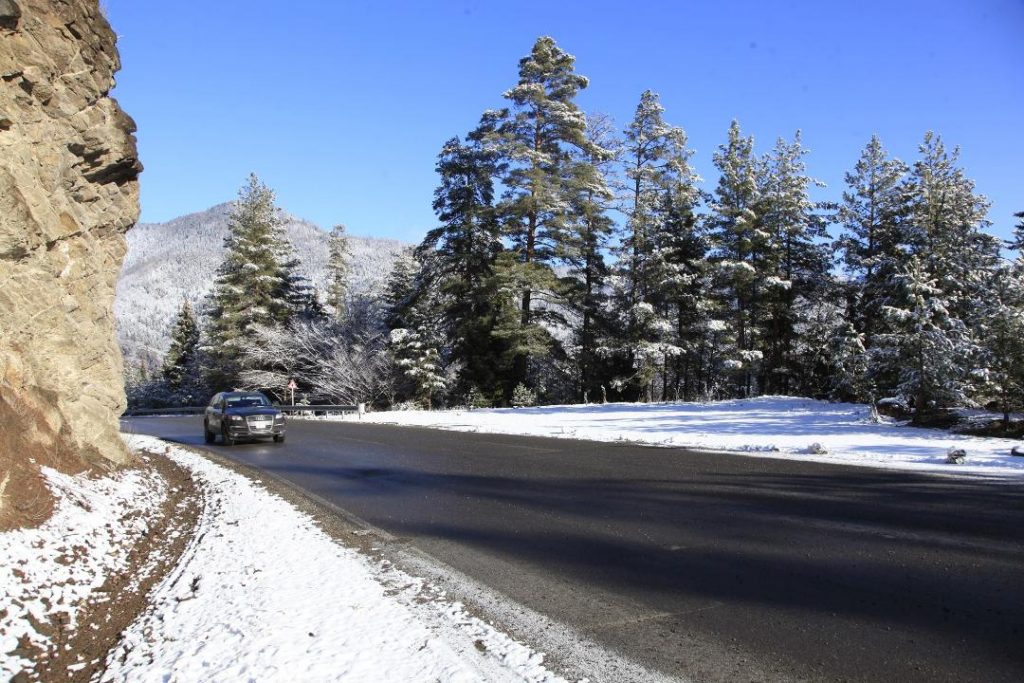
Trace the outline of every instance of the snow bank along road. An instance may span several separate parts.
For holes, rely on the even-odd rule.
[[[395,536],[395,543],[426,554],[510,598],[526,614],[538,613],[551,622],[517,618],[516,606],[499,616],[514,635],[527,638],[557,664],[566,654],[566,634],[609,647],[650,668],[697,680],[1024,681],[1024,493],[1017,482],[1004,483],[767,458],[751,458],[665,448],[363,424],[291,421],[288,444],[252,444],[211,450],[281,478]],[[195,417],[132,419],[125,428],[201,447],[201,421]]]

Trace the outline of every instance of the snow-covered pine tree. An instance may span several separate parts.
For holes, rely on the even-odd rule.
[[[519,325],[524,329],[518,332],[508,327],[513,321],[505,316],[505,339],[535,339],[545,334],[538,324],[534,301],[539,284],[552,279],[551,266],[556,258],[556,247],[562,240],[571,204],[566,186],[572,164],[572,149],[588,149],[585,117],[575,103],[577,93],[588,86],[588,80],[574,71],[575,58],[558,47],[552,38],[545,36],[536,41],[530,53],[519,61],[519,83],[503,94],[512,103],[500,127],[502,155],[508,166],[500,181],[507,191],[501,207],[502,219],[516,259],[504,259],[502,278],[507,282],[515,281],[521,284]],[[532,349],[537,345],[516,343],[518,351],[513,364],[508,397],[516,384],[532,385],[529,369]],[[518,267],[521,273],[510,272]]]
[[[204,398],[201,383],[200,364],[200,329],[190,302],[185,300],[175,321],[171,336],[171,345],[165,358],[161,373],[173,400],[183,405],[198,405]]]
[[[282,229],[283,222],[275,205],[273,191],[252,174],[240,192],[230,220],[228,236],[225,240],[225,254],[210,298],[209,317],[204,354],[208,362],[206,370],[208,385],[217,388],[230,388],[236,386],[241,371],[240,350],[251,334],[254,325],[284,326],[288,324],[297,311],[308,304],[309,291],[295,271],[297,262]]]
[[[415,399],[428,410],[432,408],[435,397],[445,391],[448,381],[441,365],[440,356],[436,346],[415,330],[407,328],[398,328],[390,331],[390,345],[396,368],[411,385]]]
[[[1020,255],[1013,264],[1005,263],[991,272],[987,288],[988,294],[984,300],[977,335],[983,347],[983,363],[979,378],[984,381],[982,395],[997,402],[1003,414],[1004,431],[1009,428],[1010,413],[1024,408],[1024,259]]]
[[[958,167],[959,149],[947,152],[940,137],[928,132],[919,148],[920,158],[913,166],[911,177],[913,196],[912,222],[915,242],[925,269],[936,281],[947,300],[951,314],[970,324],[986,294],[985,287],[990,272],[999,262],[1000,240],[983,231],[990,226],[987,215],[990,202],[983,196],[976,194],[974,182],[966,177],[962,169]]]
[[[602,115],[588,116],[587,137],[592,144],[589,150],[579,150],[573,157],[581,162],[573,164],[568,185],[571,192],[572,212],[559,254],[568,267],[563,283],[566,295],[575,317],[575,364],[577,371],[576,400],[586,400],[599,395],[606,363],[598,351],[610,332],[607,311],[607,281],[609,270],[604,257],[616,226],[609,215],[615,197],[608,181],[618,154],[618,143],[614,138],[614,125],[609,117]]]
[[[327,266],[327,279],[326,304],[331,314],[337,321],[344,318],[348,307],[349,273],[350,269],[349,262],[351,255],[345,225],[337,224],[331,230],[328,241],[329,256]]]
[[[665,194],[660,209],[660,219],[653,237],[654,248],[648,269],[661,284],[652,302],[668,324],[663,335],[662,400],[686,398],[690,400],[706,392],[700,379],[708,373],[708,316],[714,307],[708,300],[708,266],[706,258],[708,249],[703,222],[696,212],[701,195],[696,186],[697,175],[689,174]]]
[[[903,270],[894,277],[892,285],[901,291],[893,299],[901,304],[884,306],[883,313],[889,320],[890,331],[879,335],[876,351],[886,354],[895,367],[899,368],[899,383],[895,390],[913,404],[916,422],[924,422],[939,409],[969,404],[975,378],[969,360],[978,358],[979,350],[963,320],[954,314],[950,300],[940,285],[940,280],[927,271],[924,256],[914,255]]]
[[[919,148],[920,157],[914,164],[908,180],[910,207],[900,247],[911,255],[915,267],[906,266],[894,280],[903,286],[889,286],[888,320],[913,319],[916,324],[897,326],[886,332],[885,348],[872,349],[872,375],[884,379],[887,369],[901,377],[897,390],[914,397],[922,419],[931,408],[969,403],[983,384],[981,370],[985,364],[980,336],[985,324],[981,314],[986,310],[991,273],[999,262],[999,241],[986,233],[988,200],[975,193],[974,184],[957,165],[959,151],[947,152],[941,139],[929,131]],[[912,362],[908,365],[904,354],[893,349],[922,349],[935,356],[933,369],[919,368]],[[920,301],[921,291],[928,291],[927,311]],[[908,385],[908,372],[919,378]],[[905,311],[893,318],[891,311]],[[907,392],[912,385],[917,395]],[[902,334],[910,338],[897,339]]]
[[[1014,213],[1014,217],[1018,219],[1018,223],[1013,227],[1013,238],[1008,242],[1007,247],[1019,251],[1017,252],[1024,251],[1024,211]]]
[[[776,394],[789,394],[796,388],[794,379],[799,373],[794,356],[800,324],[800,312],[806,310],[827,290],[829,261],[824,241],[827,237],[826,220],[809,196],[809,187],[823,185],[806,174],[801,134],[798,130],[792,143],[780,138],[763,163],[761,198],[763,245],[757,266],[762,315],[761,349],[764,355],[760,384],[764,392]]]
[[[660,396],[667,399],[669,392],[668,365],[678,366],[683,351],[678,335],[680,321],[671,309],[676,308],[672,288],[678,294],[679,277],[687,281],[690,277],[679,269],[692,270],[694,260],[680,250],[698,246],[691,238],[695,223],[694,212],[700,197],[696,185],[699,179],[688,161],[692,153],[686,146],[685,131],[665,123],[658,95],[649,90],[643,93],[632,120],[626,130],[623,151],[626,179],[626,232],[619,259],[621,288],[617,302],[623,318],[623,334],[620,343],[632,373],[628,381],[637,393],[650,401],[655,390],[653,381],[660,376]],[[686,263],[670,262],[682,258]]]
[[[890,290],[889,285],[893,276],[905,266],[910,254],[909,220],[911,208],[910,186],[905,180],[909,167],[900,160],[890,158],[876,135],[871,137],[853,169],[845,174],[846,187],[838,214],[842,229],[834,247],[840,256],[846,275],[847,316],[856,331],[863,334],[865,350],[874,346],[874,335],[885,331],[881,309],[889,303]]]
[[[190,365],[194,362],[198,350],[200,335],[199,328],[191,305],[186,298],[180,309],[171,332],[171,344],[164,361],[161,374],[173,389],[179,388],[187,373]]]
[[[501,232],[494,204],[494,178],[500,173],[500,161],[493,143],[494,129],[499,113],[486,111],[478,127],[468,135],[465,143],[454,137],[444,144],[436,166],[441,183],[435,190],[433,207],[441,224],[429,232],[417,250],[426,263],[428,258],[431,268],[420,277],[435,280],[445,337],[450,341],[451,355],[459,360],[460,368],[454,390],[461,396],[476,388],[489,396],[494,394],[498,380],[496,376],[497,359],[502,353],[501,344],[491,336],[494,317],[493,292],[490,288],[495,257],[502,251]]]
[[[440,281],[431,275],[435,270],[436,251],[411,249],[395,261],[385,295],[385,303],[387,308],[386,323],[388,330],[389,350],[397,375],[397,396],[399,400],[411,399],[429,404],[449,385],[448,359],[451,355],[451,344],[446,335]],[[435,374],[444,380],[440,383],[432,379]]]
[[[732,121],[727,140],[712,157],[720,175],[711,204],[712,212],[709,218],[711,250],[710,256],[718,299],[724,317],[731,318],[731,334],[735,341],[733,350],[720,349],[724,356],[722,366],[732,377],[736,393],[743,396],[752,395],[759,391],[755,379],[763,358],[758,333],[761,323],[759,280],[761,272],[761,259],[767,247],[768,234],[762,227],[763,214],[759,163],[753,152],[753,138],[742,136],[738,122]]]

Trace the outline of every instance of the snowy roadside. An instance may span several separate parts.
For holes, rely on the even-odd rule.
[[[486,409],[435,411],[403,411],[368,413],[362,417],[363,421],[467,431],[581,439],[608,442],[626,442],[727,452],[756,457],[780,458],[915,471],[1009,479],[1024,479],[1024,457],[1011,457],[1010,450],[1021,442],[1008,439],[955,435],[942,430],[913,428],[888,422],[871,423],[869,409],[866,405],[834,403],[791,397],[763,397],[754,399],[698,403],[574,405],[513,409]],[[966,450],[966,463],[957,465],[946,464],[949,448]],[[358,419],[348,416],[322,419]]]
[[[377,564],[353,550],[338,545],[306,515],[253,482],[190,451],[146,436],[125,436],[132,449],[158,449],[193,474],[206,498],[195,536],[179,564],[151,594],[152,607],[126,631],[123,642],[111,653],[103,681],[249,681],[562,681],[543,666],[543,657],[473,616],[424,581],[405,574],[385,562]]]
[[[474,616],[431,584],[336,543],[308,516],[245,477],[213,463],[195,453],[148,436],[124,436],[132,449],[163,453],[190,473],[204,500],[195,529],[178,561],[148,595],[138,592],[140,574],[155,574],[154,560],[167,555],[166,544],[182,533],[152,524],[162,505],[176,503],[166,480],[150,466],[102,477],[68,476],[46,468],[43,473],[58,502],[54,516],[39,528],[0,533],[0,654],[0,680],[205,681],[510,681],[551,682],[563,680],[543,666],[543,657]],[[110,616],[87,613],[99,602],[125,613],[128,596],[138,601],[134,623],[114,624],[112,634],[125,634],[103,662],[103,654],[115,641],[100,647],[74,638],[76,627],[86,635],[109,625]],[[139,569],[128,556],[148,539],[156,546]],[[176,518],[189,516],[172,504]],[[115,580],[119,571],[127,581]]]
[[[150,521],[167,495],[166,483],[155,471],[142,469],[122,472],[98,479],[63,474],[49,468],[42,468],[42,473],[57,502],[53,516],[40,527],[0,533],[0,621],[0,679],[10,680],[20,673],[27,675],[39,661],[53,659],[47,654],[62,651],[80,621],[81,613],[91,604],[109,601],[112,597],[105,589],[108,578],[127,566],[131,550],[148,531]],[[68,669],[73,672],[86,666],[85,658],[77,657]]]

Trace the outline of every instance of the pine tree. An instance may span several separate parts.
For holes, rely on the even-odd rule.
[[[295,271],[297,264],[290,245],[283,233],[283,222],[275,205],[273,192],[252,173],[240,193],[229,221],[229,234],[225,241],[226,250],[211,297],[207,350],[210,363],[207,369],[209,384],[215,387],[231,387],[237,384],[241,370],[239,349],[252,337],[254,326],[283,326],[288,324],[297,311],[306,307],[310,294]]]
[[[588,116],[587,136],[591,144],[589,149],[576,151],[568,185],[571,195],[572,211],[560,253],[568,268],[563,284],[566,296],[578,321],[575,332],[577,378],[576,399],[586,401],[599,395],[603,365],[599,350],[609,332],[609,321],[606,313],[608,268],[604,258],[615,226],[609,214],[614,197],[608,178],[617,156],[617,142],[613,137],[613,124],[607,116]]]
[[[738,122],[732,121],[727,140],[712,157],[720,175],[711,205],[713,213],[709,218],[712,250],[711,256],[720,309],[731,318],[735,347],[722,365],[734,378],[737,392],[744,396],[752,395],[757,389],[754,380],[764,354],[759,349],[758,330],[761,324],[760,295],[758,285],[762,256],[767,247],[768,234],[762,229],[763,213],[759,163],[754,155],[752,138],[742,136]]]
[[[890,355],[894,365],[899,368],[899,385],[895,388],[914,405],[916,421],[923,422],[937,410],[968,403],[972,388],[972,377],[969,359],[976,358],[978,351],[964,322],[953,313],[950,299],[946,297],[939,279],[928,274],[924,257],[914,255],[903,271],[896,275],[892,284],[899,290],[901,305],[887,306],[882,311],[889,319],[891,331],[879,336],[876,350]]]
[[[655,376],[662,375],[661,398],[667,398],[669,391],[669,362],[678,369],[683,353],[678,333],[685,322],[678,316],[680,300],[672,294],[681,295],[680,283],[692,284],[696,261],[691,251],[700,247],[693,233],[696,221],[693,213],[701,197],[696,185],[700,180],[688,162],[692,153],[686,146],[686,136],[683,129],[666,124],[663,118],[664,110],[656,94],[648,90],[643,93],[632,121],[626,130],[623,155],[627,180],[626,233],[620,256],[621,287],[618,304],[622,312],[624,333],[621,343],[631,369],[633,389],[651,400]]]
[[[846,295],[849,318],[855,330],[864,335],[864,346],[868,350],[874,345],[874,335],[885,331],[881,308],[889,303],[889,284],[894,275],[905,267],[910,254],[910,240],[907,234],[911,195],[905,178],[909,168],[899,159],[890,159],[877,136],[872,136],[852,171],[845,175],[846,188],[838,215],[843,230],[835,244],[849,278]]]
[[[709,314],[707,272],[707,242],[702,222],[695,211],[702,195],[696,188],[696,176],[692,175],[685,181],[680,182],[664,196],[660,210],[661,218],[653,238],[654,250],[648,271],[661,285],[652,303],[662,311],[662,318],[669,324],[661,336],[665,348],[673,351],[661,353],[664,362],[662,400],[696,397],[701,390],[701,378],[707,371],[705,354],[707,350],[706,325]]]
[[[551,37],[541,37],[536,41],[530,54],[519,61],[519,83],[504,94],[511,103],[500,128],[502,154],[508,165],[500,181],[508,191],[501,207],[506,232],[517,260],[504,262],[504,280],[521,283],[519,324],[523,329],[517,332],[508,327],[505,338],[535,339],[542,335],[533,303],[539,283],[551,280],[550,267],[556,257],[557,245],[562,241],[570,205],[566,183],[572,167],[572,149],[587,149],[585,118],[574,102],[577,93],[589,84],[586,78],[574,72],[574,57],[560,49]],[[511,385],[530,384],[528,372],[533,344],[515,344],[519,351],[514,360]],[[509,272],[518,267],[519,273]]]
[[[165,358],[161,373],[171,393],[175,395],[186,394],[195,394],[199,380],[198,365],[199,358],[200,330],[191,305],[186,299],[180,310],[171,333],[171,345]]]
[[[494,203],[494,179],[500,171],[500,160],[492,142],[496,120],[496,112],[486,112],[478,128],[469,134],[465,143],[454,137],[445,144],[439,156],[437,166],[440,184],[435,191],[433,208],[442,224],[429,232],[417,251],[425,258],[429,254],[431,269],[422,276],[434,279],[440,295],[440,311],[447,337],[451,340],[452,355],[461,361],[456,391],[465,394],[475,387],[490,394],[494,391],[496,358],[501,354],[500,344],[491,335],[494,318],[491,283],[495,258],[502,251],[501,232]]]
[[[798,374],[794,357],[801,312],[825,291],[828,276],[829,260],[823,243],[827,236],[825,219],[809,196],[809,188],[820,183],[806,175],[803,158],[806,153],[798,130],[792,143],[780,139],[762,166],[761,223],[763,235],[761,253],[757,265],[762,315],[761,348],[764,355],[760,385],[766,393],[789,394],[794,388],[792,378]]]
[[[348,306],[348,283],[351,253],[344,225],[339,224],[334,226],[329,235],[328,242],[329,256],[327,266],[327,294],[326,303],[335,319],[340,320],[345,317]]]
[[[911,177],[913,193],[912,221],[916,246],[927,272],[937,279],[938,285],[949,303],[951,314],[969,323],[985,295],[985,284],[988,274],[998,264],[1000,243],[995,237],[983,231],[991,225],[986,216],[989,206],[988,199],[975,193],[975,185],[958,166],[959,148],[947,153],[941,138],[929,132],[919,148],[921,158],[914,164]]]
[[[390,336],[391,350],[397,368],[412,386],[415,399],[429,410],[433,407],[434,397],[447,388],[447,379],[441,366],[440,355],[435,345],[420,332],[406,328],[398,328],[391,331]]]
[[[980,316],[979,336],[984,347],[982,376],[985,382],[984,393],[995,399],[1003,414],[1004,431],[1009,429],[1011,411],[1019,410],[1024,404],[1024,260],[1019,256],[1013,264],[1004,264],[992,272],[987,288],[988,292]]]

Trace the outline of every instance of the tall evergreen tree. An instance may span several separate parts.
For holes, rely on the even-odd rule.
[[[959,148],[947,153],[941,138],[928,132],[919,148],[920,157],[913,167],[911,178],[914,196],[912,214],[915,244],[927,272],[936,278],[939,287],[947,299],[952,314],[969,323],[985,293],[985,283],[990,272],[998,264],[1000,243],[995,237],[983,231],[991,225],[986,216],[990,204],[986,197],[976,194],[974,184],[958,166]]]
[[[686,174],[665,194],[660,210],[661,218],[653,238],[654,249],[648,270],[654,281],[662,283],[652,301],[666,323],[660,336],[665,349],[672,350],[661,354],[663,362],[662,400],[694,397],[704,391],[701,378],[708,370],[706,327],[709,314],[707,271],[707,242],[702,223],[696,211],[701,195],[696,186],[696,174]]]
[[[855,331],[864,335],[865,350],[872,348],[875,334],[885,331],[881,308],[889,303],[890,283],[894,275],[905,267],[910,255],[908,229],[911,193],[905,179],[909,168],[901,160],[889,158],[878,137],[872,136],[852,171],[845,174],[846,187],[838,215],[842,230],[835,244],[848,278],[847,298],[848,316]]]
[[[768,233],[762,228],[763,213],[759,163],[753,153],[753,138],[742,136],[738,122],[732,121],[727,140],[712,157],[720,175],[711,204],[712,212],[710,218],[711,261],[714,267],[717,292],[722,310],[731,319],[735,346],[724,366],[733,374],[737,392],[742,396],[752,395],[758,388],[754,381],[763,357],[758,332],[762,319],[759,283],[762,257],[767,247]]]
[[[171,334],[171,344],[162,366],[162,375],[172,392],[178,392],[184,386],[198,379],[197,367],[200,339],[200,330],[192,307],[188,300],[185,300],[175,321]]]
[[[654,378],[661,372],[662,398],[667,398],[669,389],[668,372],[669,362],[678,367],[683,352],[678,337],[680,321],[672,309],[679,310],[669,290],[679,291],[680,277],[692,284],[693,254],[685,253],[698,246],[693,239],[694,211],[701,195],[695,186],[699,179],[689,162],[692,152],[687,148],[685,131],[666,124],[658,95],[648,90],[643,93],[632,120],[625,132],[623,151],[626,179],[626,232],[620,255],[620,277],[619,307],[623,314],[621,343],[630,368],[632,388],[648,399],[652,398]],[[682,257],[686,263],[673,263]]]
[[[507,191],[502,204],[503,221],[516,261],[504,261],[506,271],[519,266],[519,273],[505,272],[504,282],[518,282],[521,286],[519,324],[524,330],[505,329],[508,338],[534,339],[545,333],[537,324],[534,300],[537,291],[550,276],[550,268],[562,239],[571,205],[567,183],[573,164],[571,150],[587,148],[585,117],[575,104],[576,94],[589,83],[586,78],[574,72],[574,57],[560,49],[551,37],[541,37],[535,43],[530,54],[519,61],[519,83],[504,94],[511,104],[500,129],[503,156],[509,164],[500,181]],[[515,344],[519,352],[514,359],[512,384],[531,383],[528,374],[531,344]]]
[[[761,256],[756,267],[760,284],[761,308],[763,312],[761,339],[763,358],[760,386],[767,393],[789,394],[795,387],[793,378],[798,374],[794,356],[802,311],[808,310],[808,305],[824,293],[828,275],[829,259],[824,245],[827,235],[825,219],[809,196],[809,187],[822,184],[806,175],[803,158],[806,154],[798,131],[792,143],[780,138],[762,166],[761,225],[764,236]]]
[[[599,350],[609,331],[609,321],[606,313],[608,268],[604,257],[616,225],[609,215],[614,196],[608,179],[617,156],[618,143],[614,138],[613,125],[609,117],[598,115],[588,117],[587,136],[592,146],[576,152],[568,186],[571,192],[572,215],[560,253],[568,268],[564,283],[568,300],[578,320],[575,330],[577,378],[576,399],[586,400],[599,395],[603,362]]]
[[[915,420],[922,422],[937,410],[969,403],[972,390],[971,359],[977,358],[977,348],[964,322],[955,315],[938,279],[928,272],[923,257],[914,255],[903,271],[894,278],[893,285],[901,290],[901,296],[894,297],[900,304],[885,307],[884,313],[890,320],[890,332],[879,336],[879,350],[891,356],[892,363],[899,368],[899,383],[896,390],[912,402],[915,409]]]
[[[500,343],[491,334],[494,322],[492,281],[495,258],[503,250],[500,228],[494,202],[494,178],[500,173],[501,161],[492,142],[497,114],[489,111],[463,144],[457,137],[447,141],[439,156],[436,168],[441,182],[435,191],[433,207],[441,224],[429,232],[418,250],[423,257],[430,256],[431,270],[422,276],[436,279],[440,298],[440,310],[447,336],[451,342],[451,354],[462,362],[455,391],[465,394],[475,388],[490,395],[494,392],[496,359],[501,354]]]
[[[1019,256],[1013,264],[1003,264],[992,272],[987,288],[988,293],[983,302],[978,333],[983,349],[983,362],[984,396],[994,398],[1003,414],[1004,431],[1009,428],[1011,412],[1024,408],[1024,260]]]
[[[240,193],[229,220],[229,233],[225,241],[225,257],[219,269],[211,299],[209,326],[207,332],[208,382],[213,387],[230,387],[236,385],[241,371],[239,350],[252,337],[254,325],[282,326],[287,324],[297,312],[308,304],[309,291],[295,271],[297,263],[283,230],[283,222],[275,205],[273,192],[252,173]]]

